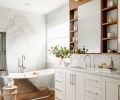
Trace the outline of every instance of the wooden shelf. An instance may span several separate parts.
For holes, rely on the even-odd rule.
[[[102,38],[102,40],[114,40],[119,38],[117,37],[112,37],[108,38]]]
[[[115,52],[117,53],[108,53],[106,52],[101,54],[110,55],[118,55],[120,53]]]
[[[104,26],[117,24],[119,22],[117,21],[112,21],[114,22],[109,22],[101,24]]]
[[[2,70],[1,68],[0,71],[7,71],[4,69]]]
[[[71,19],[70,22],[73,22],[78,21],[78,18],[74,18],[76,19]]]
[[[74,33],[79,31],[78,30],[71,30],[70,33]]]
[[[103,11],[109,11],[117,9],[117,5],[116,5],[112,7],[108,7],[101,10]]]
[[[79,42],[70,42],[70,44],[74,44]]]
[[[71,9],[70,10],[70,11],[74,11],[78,9],[78,7]]]
[[[108,22],[109,17],[108,19],[109,13],[110,13],[110,16],[114,19],[117,15],[118,13],[118,0],[116,0],[116,4],[115,5],[111,7],[107,7],[107,5],[108,1],[106,0],[101,0],[101,27],[102,25],[101,30],[102,30],[101,33],[102,37],[101,35],[101,41],[102,39],[101,44],[101,53],[106,54],[118,54],[116,53],[110,53],[106,52],[108,51],[108,46],[111,51],[112,49],[112,45],[116,45],[117,47],[116,46],[115,51],[118,51],[118,36],[110,37],[108,39],[107,35],[107,31],[108,31],[112,29],[113,28],[112,32],[117,32],[118,34],[118,17],[116,18],[117,19],[111,22]],[[114,44],[110,43],[112,42],[108,43],[110,41],[114,40],[115,40],[115,42]],[[114,18],[114,15],[113,17],[114,13],[116,13],[116,15]],[[115,29],[113,25],[117,25],[115,27],[116,27]],[[113,11],[111,12],[109,11]]]

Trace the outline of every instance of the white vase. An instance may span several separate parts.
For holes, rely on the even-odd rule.
[[[59,67],[64,67],[64,59],[63,58],[59,58]]]
[[[64,65],[65,67],[69,67],[70,65],[70,58],[65,58],[64,61]]]

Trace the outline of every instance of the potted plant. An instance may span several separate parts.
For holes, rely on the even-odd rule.
[[[55,57],[60,58],[60,60],[59,65],[62,66],[63,66],[63,63],[66,64],[64,61],[65,58],[69,58],[71,54],[69,49],[67,47],[63,47],[58,45],[57,46],[51,47],[50,51],[49,49],[51,55],[52,53]]]

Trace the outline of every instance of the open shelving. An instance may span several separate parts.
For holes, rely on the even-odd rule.
[[[101,53],[108,53],[109,50],[114,51],[116,54],[118,50],[118,0],[111,0],[113,3],[114,1],[113,6],[108,7],[108,1],[110,0],[101,0]],[[116,36],[108,36],[108,33],[114,34]]]
[[[73,53],[76,53],[74,51],[77,47],[78,49],[77,44],[78,42],[77,41],[73,41],[73,38],[77,38],[78,30],[78,6],[79,6],[92,0],[69,0],[69,15],[70,29],[70,34],[69,32],[70,36],[69,34],[70,38],[69,43],[70,47],[70,51]]]
[[[78,20],[78,8],[74,8],[76,9],[71,9],[69,10],[70,16],[70,48],[71,52],[74,52],[75,47],[76,48],[75,44],[76,46],[76,42],[73,41],[73,37],[74,39],[76,34],[77,34],[78,30],[78,24],[77,26]]]

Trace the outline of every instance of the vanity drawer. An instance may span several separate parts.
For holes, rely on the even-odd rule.
[[[61,98],[55,97],[55,100],[63,100]]]
[[[59,91],[64,92],[65,90],[65,86],[59,82],[55,81],[55,89]]]
[[[55,100],[64,100],[64,96],[65,97],[63,92],[56,90],[55,91]]]
[[[101,84],[102,80],[101,82],[101,76],[89,74],[85,74],[85,84],[88,85],[96,87],[101,88]]]
[[[65,71],[66,70],[57,68],[55,72],[57,73],[61,73],[59,74],[63,73],[64,75]]]
[[[87,96],[85,96],[85,100],[101,100],[99,99],[95,99],[91,97]]]
[[[85,100],[97,100],[101,100],[101,89],[95,87],[89,86],[85,86]],[[88,98],[89,98],[90,99],[88,99]]]
[[[62,83],[65,83],[65,72],[63,71],[56,71],[55,76],[55,80]]]
[[[65,82],[65,78],[63,77],[61,77],[57,75],[55,75],[55,81],[60,82],[62,84],[66,83]]]

